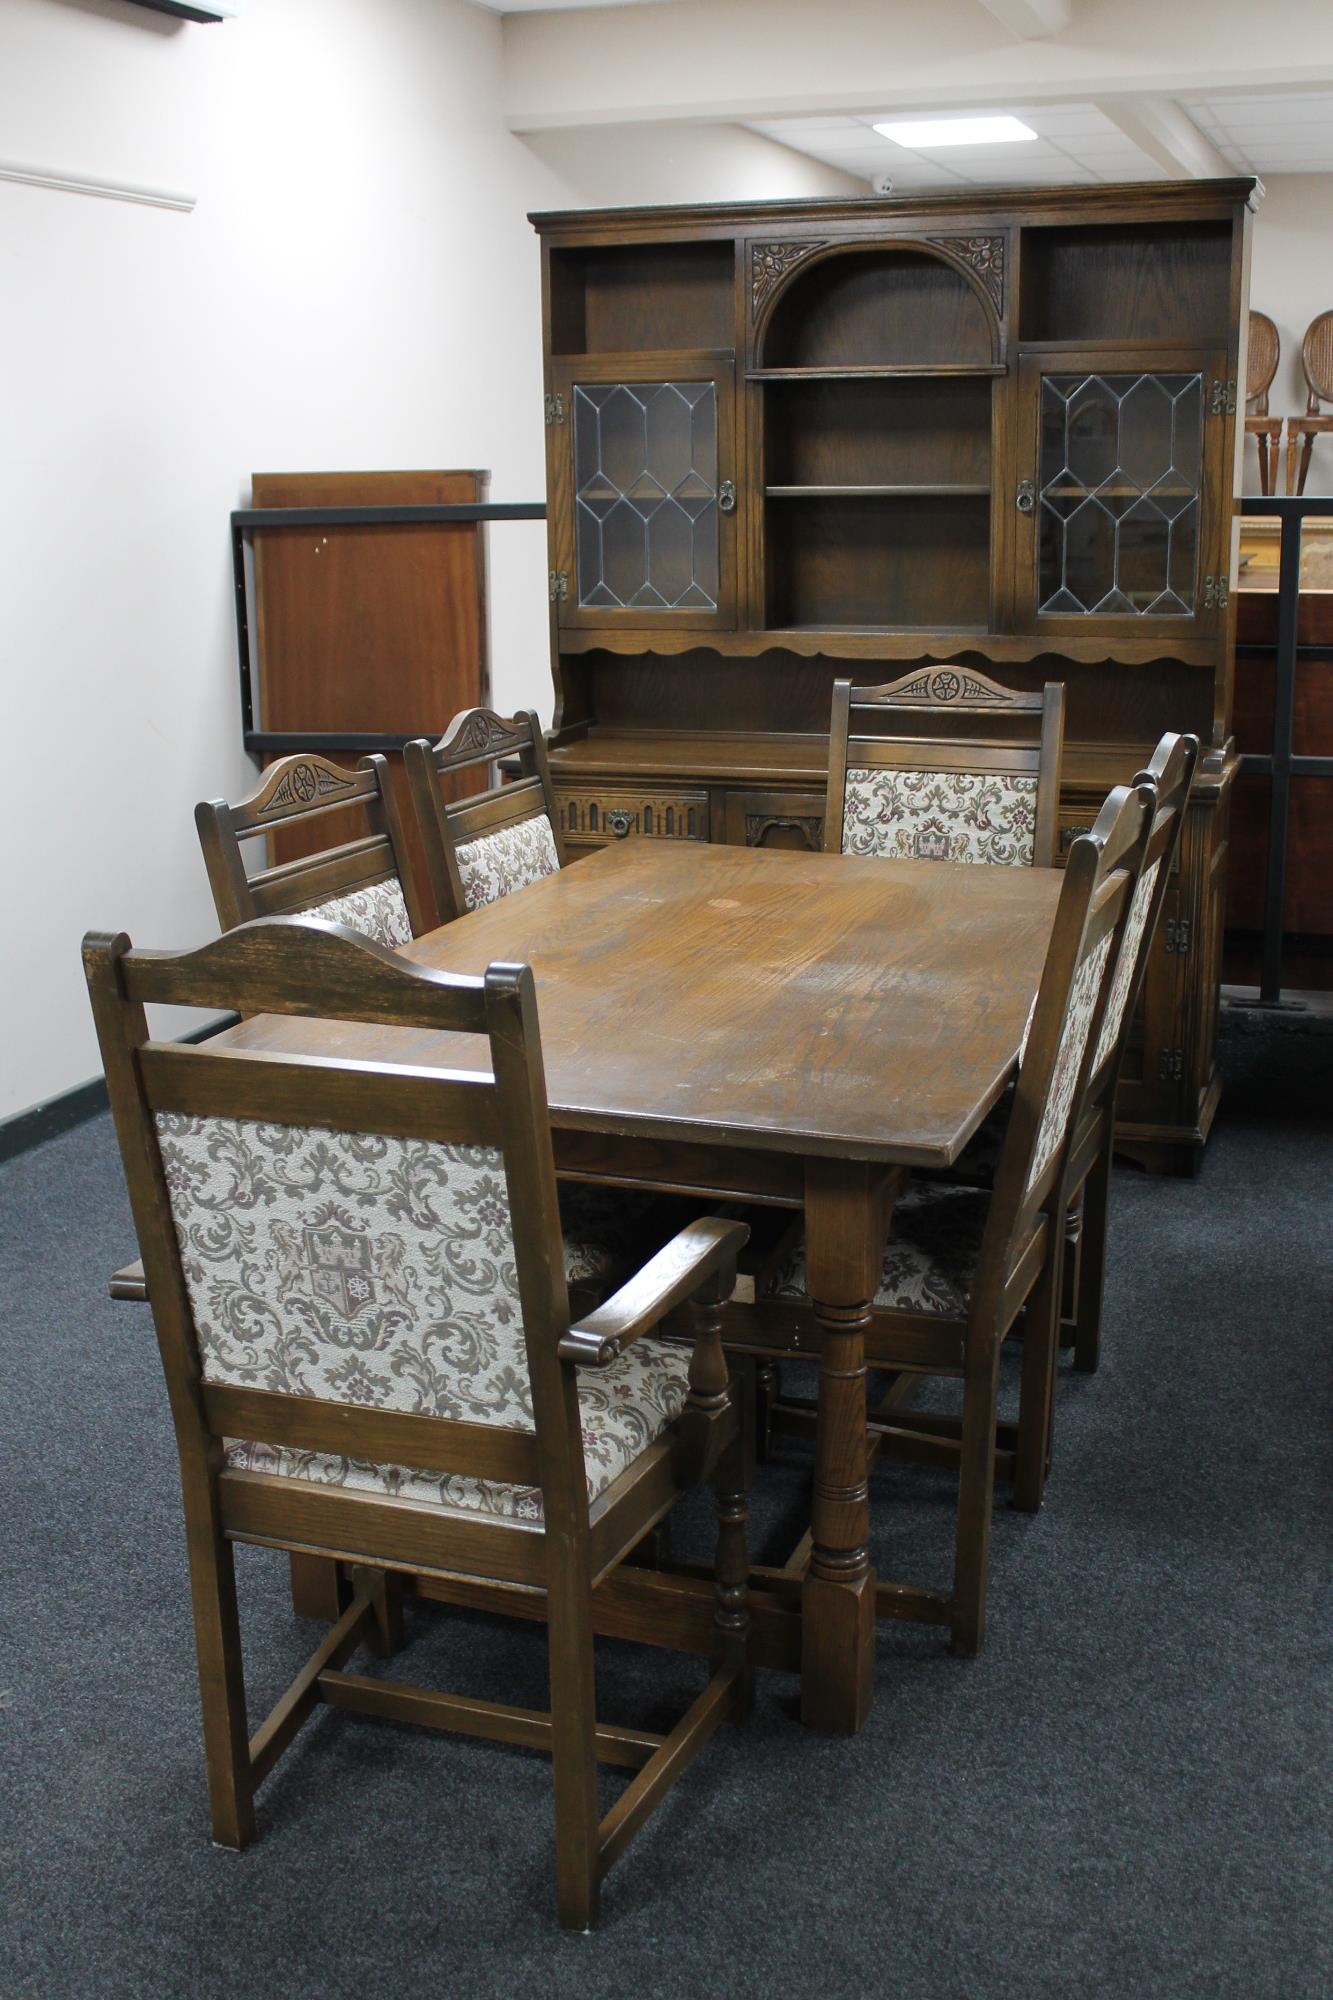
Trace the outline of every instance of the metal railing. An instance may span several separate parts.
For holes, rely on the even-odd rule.
[[[1333,775],[1333,756],[1297,754],[1293,750],[1296,680],[1299,663],[1315,658],[1333,659],[1333,645],[1298,643],[1302,528],[1305,518],[1333,516],[1333,496],[1246,496],[1237,505],[1241,516],[1278,517],[1281,527],[1272,747],[1267,753],[1242,753],[1240,766],[1242,774],[1267,776],[1271,783],[1260,989],[1257,1006],[1281,1007],[1284,921],[1293,779]],[[1265,644],[1243,644],[1236,647],[1238,657],[1267,657],[1274,650]]]

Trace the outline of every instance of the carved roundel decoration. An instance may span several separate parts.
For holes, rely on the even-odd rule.
[[[952,671],[942,670],[933,676],[930,683],[930,693],[934,699],[943,702],[949,702],[958,698],[962,691],[962,682],[960,676]]]
[[[291,774],[291,789],[295,796],[303,802],[308,802],[316,796],[317,784],[316,774],[310,765],[303,763],[294,767]]]

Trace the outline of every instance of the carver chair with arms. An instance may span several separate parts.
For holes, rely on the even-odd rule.
[[[1063,720],[1063,686],[1049,682],[1039,695],[1007,689],[971,667],[949,665],[915,671],[882,687],[854,687],[848,680],[835,681],[830,724],[830,753],[824,829],[825,851],[895,858],[1048,866],[1055,860]]]
[[[1058,1341],[1065,1165],[1070,1134],[1080,1123],[1090,1047],[1095,1045],[1151,824],[1152,792],[1119,787],[1110,794],[1092,830],[1073,842],[993,1191],[942,1182],[911,1182],[894,1203],[877,1286],[863,1308],[866,1362],[904,1377],[953,1377],[963,1382],[961,1419],[903,1410],[870,1419],[869,1451],[954,1468],[959,1478],[954,1580],[950,1593],[882,1581],[876,1589],[879,1614],[948,1625],[955,1652],[975,1654],[984,1638],[989,1541],[997,1461],[1013,1478],[1017,1503],[1030,1509],[1040,1504],[1048,1451],[1050,1398]],[[814,1356],[819,1351],[819,1326],[806,1293],[804,1247],[798,1243],[755,1305],[729,1304],[725,1316],[727,1346],[766,1360]],[[1017,1425],[996,1424],[1000,1349],[1022,1314],[1024,1326],[1021,1398]]]
[[[534,710],[524,710],[507,719],[484,707],[461,712],[436,744],[420,738],[405,746],[404,760],[414,811],[425,850],[429,883],[440,923],[446,922],[557,870],[565,859],[541,724]],[[506,755],[517,755],[522,775],[517,781],[456,802],[449,801],[450,780],[458,774]]]
[[[493,965],[482,980],[421,969],[339,926],[258,920],[192,953],[135,952],[124,935],[86,938],[85,966],[149,1288],[180,1458],[214,1838],[238,1848],[254,1835],[254,1792],[319,1702],[542,1749],[553,1756],[559,1914],[567,1927],[595,1923],[601,1878],[720,1721],[741,1716],[748,1698],[744,1438],[720,1342],[721,1303],[731,1289],[744,1226],[710,1217],[693,1222],[596,1311],[571,1324],[533,980],[528,967]],[[593,1588],[703,1478],[715,1484],[719,1510],[714,1669],[703,1692],[669,1735],[597,1723],[591,1603]],[[362,1642],[393,1650],[401,1574],[471,1576],[546,1592],[551,1700],[549,1714],[343,1671]],[[233,1562],[235,1541],[313,1552],[353,1565],[354,1599],[261,1727],[248,1738]],[[483,1069],[370,1064],[151,1041],[144,1018],[147,1003],[388,1024],[471,1042]],[[637,1771],[616,1804],[598,1820],[597,1761]],[[697,1338],[688,1353],[652,1336],[665,1316],[691,1311]]]

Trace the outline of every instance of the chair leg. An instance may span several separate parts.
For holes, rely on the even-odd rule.
[[[951,1607],[951,1650],[960,1656],[975,1656],[984,1641],[990,1529],[992,1513],[996,1441],[995,1435],[1000,1344],[991,1331],[979,1336],[969,1330],[965,1360],[954,1586]]]
[[[365,1582],[372,1609],[372,1622],[367,1635],[367,1644],[374,1655],[382,1659],[392,1658],[403,1645],[403,1581],[400,1572],[357,1569],[353,1579]]]
[[[224,1540],[210,1508],[205,1519],[187,1503],[190,1578],[195,1628],[212,1838],[220,1845],[239,1850],[253,1840],[256,1829],[232,1544]]]
[[[734,1720],[741,1721],[749,1712],[752,1701],[752,1674],[748,1659],[750,1627],[746,1526],[749,1515],[749,1474],[746,1441],[742,1434],[723,1452],[713,1477],[718,1526],[715,1570],[714,1646],[717,1658],[722,1666],[733,1666],[739,1671],[734,1712]]]
[[[1073,1366],[1081,1372],[1094,1373],[1099,1365],[1103,1309],[1111,1162],[1111,1153],[1109,1145],[1093,1167],[1085,1184],[1083,1198],[1083,1233],[1076,1308]]]
[[[756,1455],[760,1462],[767,1462],[771,1452],[772,1433],[771,1426],[773,1409],[781,1396],[781,1378],[778,1364],[771,1361],[759,1363],[754,1372],[755,1404]]]
[[[1062,1250],[1064,1242],[1055,1240],[1050,1257],[1028,1301],[1022,1356],[1019,1414],[1012,1493],[1012,1504],[1021,1511],[1034,1512],[1041,1507],[1048,1467],[1052,1417],[1059,1348]]]
[[[586,1575],[557,1560],[553,1565],[548,1591],[548,1632],[558,1911],[562,1928],[584,1931],[594,1929],[599,1917],[600,1864],[596,1750],[595,1671],[589,1582]]]

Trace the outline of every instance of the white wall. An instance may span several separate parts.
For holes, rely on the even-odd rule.
[[[226,515],[246,499],[252,470],[489,465],[495,500],[540,498],[544,487],[538,254],[528,209],[702,195],[678,145],[642,138],[656,169],[625,176],[623,145],[578,146],[556,167],[507,131],[500,104],[500,19],[461,0],[251,0],[242,18],[213,27],[180,24],[115,0],[4,0],[0,7],[0,160],[195,193],[191,215],[0,182],[0,727],[9,762],[2,803],[5,931],[12,953],[0,1003],[0,1117],[92,1076],[99,1067],[77,952],[85,928],[125,929],[139,942],[184,947],[215,928],[191,816],[197,798],[249,790],[255,769],[241,753]],[[491,533],[493,679],[498,704],[550,707],[544,529],[510,524]],[[844,178],[745,132],[696,150],[718,195],[838,191]]]
[[[841,195],[867,196],[870,184],[737,125],[639,124],[525,134],[527,147],[574,190],[578,205],[633,205],[641,203],[772,200]]]
[[[1270,397],[1270,410],[1275,416],[1304,412],[1308,395],[1299,356],[1306,327],[1320,313],[1333,308],[1333,173],[1265,177],[1265,197],[1254,223],[1250,296],[1252,307],[1267,313],[1278,326],[1282,354]],[[1333,493],[1333,437],[1315,444],[1306,490],[1311,493]],[[1247,445],[1245,492],[1259,492],[1254,443]],[[1279,490],[1286,490],[1284,465]]]

